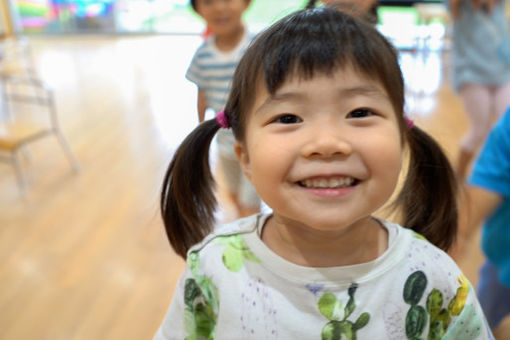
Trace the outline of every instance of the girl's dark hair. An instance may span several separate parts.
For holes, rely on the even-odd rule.
[[[383,86],[396,113],[403,143],[409,144],[410,154],[408,174],[402,191],[396,201],[403,211],[403,225],[423,235],[433,243],[445,250],[452,244],[457,225],[456,182],[448,160],[437,143],[423,131],[416,127],[409,129],[404,118],[404,84],[396,50],[374,27],[338,10],[326,7],[298,11],[278,21],[258,36],[247,50],[236,69],[225,111],[237,141],[244,141],[246,120],[258,89],[263,84],[271,95],[292,76],[309,79],[318,74],[331,75],[337,68],[352,67],[361,74],[377,81]],[[184,258],[189,247],[200,241],[213,229],[215,208],[214,181],[209,166],[209,149],[211,141],[219,126],[214,119],[201,124],[189,135],[176,152],[165,177],[161,201],[161,209],[168,237],[173,249]]]
[[[194,11],[197,12],[197,9],[196,0],[190,0],[190,3]]]

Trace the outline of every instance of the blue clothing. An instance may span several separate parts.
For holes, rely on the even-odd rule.
[[[508,315],[510,315],[510,288],[503,285],[499,282],[498,275],[499,271],[497,267],[489,261],[486,261],[480,270],[479,274],[478,293],[479,300],[488,322],[491,329],[496,329],[504,318]]]
[[[215,35],[210,36],[197,50],[194,55],[186,74],[186,78],[197,85],[200,91],[205,93],[208,107],[217,112],[224,108],[227,100],[230,88],[230,84],[236,67],[245,50],[249,44],[251,36],[246,32],[239,43],[232,51],[224,52],[217,48],[215,42]]]
[[[486,221],[482,230],[482,248],[487,257],[499,270],[499,279],[505,286],[510,287],[510,110],[508,110],[495,126],[491,132],[474,166],[473,173],[470,179],[471,184],[499,194],[503,197],[503,201],[496,210]]]
[[[510,81],[510,56],[508,51],[510,47],[510,38],[504,6],[500,0],[489,14],[482,10],[474,10],[470,1],[463,1],[460,6],[460,17],[454,20],[452,34],[452,61],[453,65],[452,80],[454,89],[458,91],[464,83],[472,83],[484,85],[498,85]]]

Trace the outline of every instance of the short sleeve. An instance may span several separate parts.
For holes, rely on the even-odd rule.
[[[459,288],[456,295],[447,308],[448,314],[455,316],[460,309],[460,312],[452,321],[448,327],[447,332],[440,338],[443,340],[454,340],[461,339],[470,340],[472,339],[495,340],[489,327],[484,314],[476,297],[476,294],[471,285],[468,286],[469,291],[463,291],[464,288]],[[432,326],[436,321],[439,325],[442,322],[448,322],[447,319],[440,319],[440,314],[435,318],[431,315],[431,331],[435,330]]]
[[[219,309],[219,297],[217,287],[209,277],[201,274],[202,269],[201,257],[198,251],[188,251],[187,264],[186,269],[180,279],[168,311],[161,325],[153,340],[211,339],[214,337]]]
[[[154,337],[153,340],[164,340],[183,339],[185,338],[184,331],[184,312],[185,308],[184,303],[185,299],[184,294],[186,280],[189,274],[189,270],[187,268],[181,277],[176,288],[169,308],[160,327]]]
[[[481,187],[510,198],[510,109],[498,122],[490,133],[480,154],[474,165],[473,172],[469,182],[473,185]]]
[[[202,74],[202,68],[201,70],[200,60],[199,56],[201,52],[201,48],[199,48],[194,55],[187,70],[185,75],[186,79],[187,79],[198,86],[199,88],[203,88],[205,86],[204,82],[204,78]]]

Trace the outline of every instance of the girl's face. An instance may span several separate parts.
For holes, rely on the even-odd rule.
[[[221,36],[222,35],[229,35],[239,30],[242,23],[242,15],[250,2],[247,0],[197,0],[196,5],[197,12],[206,22],[208,26],[214,34]]]
[[[384,204],[394,191],[401,167],[402,155],[402,143],[395,111],[382,85],[359,74],[349,67],[337,69],[331,76],[318,74],[308,80],[291,77],[272,96],[260,85],[253,106],[247,116],[245,142],[236,142],[236,152],[247,177],[251,180],[260,196],[273,209],[276,222],[289,226],[296,225],[322,233],[343,231],[361,223],[367,223],[372,213]]]

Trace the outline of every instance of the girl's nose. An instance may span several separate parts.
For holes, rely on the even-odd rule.
[[[335,156],[345,156],[351,154],[353,150],[352,144],[338,128],[334,126],[330,126],[321,129],[315,128],[311,132],[307,142],[302,149],[302,155],[305,157],[312,157],[327,158]]]
[[[215,0],[213,4],[215,10],[225,10],[228,4],[228,1],[222,0]]]

